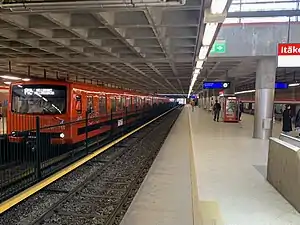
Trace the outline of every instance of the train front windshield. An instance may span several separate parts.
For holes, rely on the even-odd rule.
[[[12,112],[23,114],[61,114],[65,113],[66,109],[66,86],[50,85],[14,85],[12,88]]]

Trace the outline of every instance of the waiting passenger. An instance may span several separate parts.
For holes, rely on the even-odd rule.
[[[213,107],[214,117],[214,121],[218,120],[216,121],[219,122],[219,117],[221,109],[221,106],[219,102],[218,104],[218,100],[215,100],[215,103]]]
[[[299,109],[296,115],[295,122],[295,127],[296,133],[297,131],[300,137],[300,111]]]
[[[195,107],[195,103],[192,99],[191,101],[192,110],[193,112]]]
[[[292,131],[292,122],[291,117],[292,119],[290,107],[291,106],[287,105],[286,104],[285,109],[283,113],[283,121],[282,132],[286,134],[287,134]]]
[[[241,102],[240,101],[239,108],[239,121],[241,121],[241,118],[242,114],[244,111],[243,103]]]

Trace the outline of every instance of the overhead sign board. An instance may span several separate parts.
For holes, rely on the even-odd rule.
[[[289,87],[288,83],[284,82],[276,82],[275,85],[275,89],[287,89]]]
[[[218,81],[214,82],[205,82],[207,81],[203,82],[203,89],[225,89],[230,87],[230,82],[225,82],[227,81],[223,82]]]
[[[280,67],[300,67],[300,43],[279,43],[277,49],[277,66]]]

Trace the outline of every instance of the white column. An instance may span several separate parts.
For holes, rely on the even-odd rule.
[[[253,137],[261,139],[268,139],[272,134],[272,120],[273,116],[274,94],[276,74],[276,57],[265,57],[259,60],[256,72],[256,82],[255,86],[256,90],[255,95],[255,105],[254,124]]]

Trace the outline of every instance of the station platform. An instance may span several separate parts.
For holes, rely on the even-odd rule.
[[[183,111],[173,127],[160,152],[130,207],[123,219],[121,225],[188,225],[192,224],[203,225],[300,225],[300,214],[265,180],[266,174],[268,146],[268,140],[252,139],[253,123],[254,116],[243,114],[242,122],[237,124],[219,122],[213,122],[211,114],[197,107],[193,113],[188,105]],[[278,136],[281,129],[281,124],[277,122],[274,126],[274,136]],[[192,194],[193,183],[196,183],[196,194]],[[193,177],[193,167],[194,163],[195,175]],[[198,197],[195,203],[194,195]]]
[[[190,161],[188,149],[191,148],[191,141],[189,132],[189,125],[188,110],[184,109],[173,126],[167,138],[146,177],[123,219],[120,225],[172,225],[193,225],[193,216],[190,169]]]

